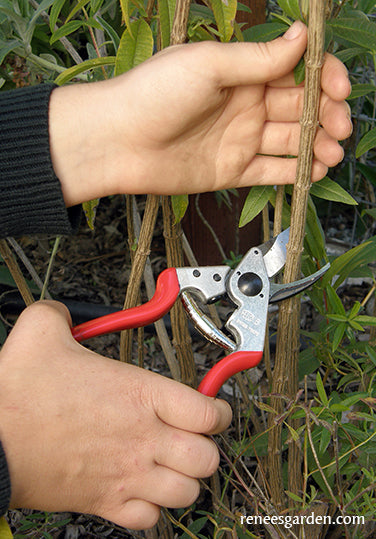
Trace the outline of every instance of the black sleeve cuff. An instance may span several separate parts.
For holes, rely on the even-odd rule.
[[[0,441],[0,516],[3,516],[7,511],[9,507],[11,494],[11,488],[9,472],[6,459],[5,452]]]
[[[0,186],[1,190],[0,203],[0,237],[41,234],[67,235],[75,231],[78,227],[81,212],[79,207],[67,210],[65,206],[60,183],[54,172],[51,160],[49,141],[48,115],[50,94],[56,85],[51,84],[41,84],[36,86],[13,90],[0,93]]]

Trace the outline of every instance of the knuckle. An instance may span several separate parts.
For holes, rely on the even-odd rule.
[[[212,443],[212,447],[210,451],[210,455],[208,459],[207,472],[207,477],[213,475],[218,468],[220,460],[219,452],[218,451],[214,443]]]
[[[189,487],[186,488],[186,492],[183,500],[182,501],[184,506],[188,507],[194,503],[198,497],[200,493],[200,486],[199,482],[195,479],[191,479]]]
[[[219,411],[214,405],[212,401],[208,400],[203,410],[203,419],[202,423],[204,432],[209,433],[215,431],[218,425],[220,420]]]

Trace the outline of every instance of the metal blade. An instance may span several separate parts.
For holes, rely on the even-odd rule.
[[[286,248],[289,238],[290,228],[287,229],[271,240],[257,247],[261,250],[267,273],[269,278],[271,278],[281,271],[285,264],[286,258]]]
[[[273,303],[278,302],[298,294],[311,286],[322,277],[325,272],[329,269],[331,263],[328,263],[319,270],[313,274],[303,279],[290,283],[285,284],[281,284],[271,283],[270,290],[269,303]]]

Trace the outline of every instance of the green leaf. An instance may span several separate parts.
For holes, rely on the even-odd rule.
[[[42,12],[43,11],[47,11],[54,2],[56,0],[42,0],[42,2],[38,2],[38,7],[34,12],[30,20],[29,25],[30,27],[34,27],[38,19]]]
[[[326,406],[327,406],[329,402],[326,394],[321,376],[319,372],[319,370],[316,375],[316,386],[321,402]]]
[[[374,209],[364,210],[362,211],[361,216],[368,215],[374,219],[375,221],[376,219],[376,208],[372,208]]]
[[[303,380],[305,375],[311,374],[315,371],[320,367],[320,363],[316,356],[315,356],[313,352],[313,348],[308,348],[300,353],[299,356],[299,367],[298,365],[299,373],[299,380]]]
[[[131,27],[130,20],[130,15],[131,9],[129,0],[120,0],[120,4],[123,18],[125,22],[126,27],[133,38]]]
[[[171,198],[171,203],[176,223],[180,222],[181,220],[184,216],[187,209],[189,203],[189,199],[188,195],[184,194],[180,195],[172,195]]]
[[[300,84],[304,81],[305,77],[305,61],[302,57],[294,69],[294,81],[296,85]]]
[[[337,325],[337,326],[334,332],[334,333],[332,341],[332,352],[335,352],[339,346],[343,338],[344,334],[346,330],[346,322],[342,322]]]
[[[319,447],[319,454],[323,454],[326,450],[331,440],[331,432],[327,429],[323,427],[321,433]]]
[[[220,36],[222,42],[229,42],[233,34],[234,26],[234,22],[236,14],[237,8],[237,0],[211,0],[211,5],[212,9]]]
[[[245,30],[243,33],[244,39],[245,41],[256,42],[266,42],[274,39],[287,31],[289,25],[279,22],[271,22],[273,23],[268,23],[257,25]]]
[[[337,314],[341,314],[343,317],[341,320],[345,319],[346,312],[341,300],[336,292],[333,287],[329,284],[328,284],[326,288],[327,298],[331,309],[331,313],[333,312]]]
[[[341,62],[345,63],[351,60],[356,57],[360,56],[360,55],[365,53],[364,49],[362,48],[357,47],[355,48],[347,48],[341,51],[336,52],[335,55]]]
[[[330,268],[322,278],[322,285],[325,286],[332,282],[333,278],[336,277],[336,281],[333,284],[334,289],[338,288],[343,281],[355,270],[362,266],[365,266],[370,263],[373,263],[375,259],[376,237],[374,237],[360,245],[357,246],[338,257],[332,262]]]
[[[248,194],[243,207],[240,218],[239,223],[239,228],[244,226],[255,218],[263,209],[270,199],[274,192],[273,186],[256,186],[251,188]]]
[[[309,196],[308,201],[306,223],[306,235],[304,241],[306,250],[318,261],[326,260],[325,241],[325,236],[311,196]]]
[[[349,410],[349,408],[343,404],[339,403],[335,403],[330,406],[330,410],[334,413],[341,413],[345,412]]]
[[[328,318],[337,322],[344,323],[346,323],[348,320],[346,315],[336,314],[328,314],[327,316]]]
[[[362,309],[361,303],[359,301],[355,301],[354,305],[353,305],[349,314],[349,319],[352,319],[356,317],[361,309]]]
[[[364,315],[358,315],[355,320],[361,324],[363,326],[376,326],[376,317],[372,316]]]
[[[130,23],[130,29],[127,28],[122,35],[116,57],[115,70],[115,76],[125,72],[138,65],[152,56],[153,52],[153,35],[150,27],[145,20],[139,19]]]
[[[349,323],[352,329],[357,330],[355,331],[363,332],[365,331],[362,325],[361,325],[355,320],[349,320]]]
[[[367,165],[362,163],[357,163],[357,169],[361,172],[364,177],[376,187],[376,167],[374,166]]]
[[[52,5],[50,12],[50,21],[49,19],[50,28],[51,32],[53,32],[61,11],[66,1],[67,0],[55,0],[53,4]]]
[[[333,30],[334,35],[354,44],[362,47],[367,50],[375,52],[376,50],[376,24],[370,21],[366,18],[355,17],[353,18],[337,18],[332,20],[327,23]]]
[[[355,84],[352,86],[352,90],[350,96],[347,98],[348,100],[355,99],[376,91],[376,86],[372,84]]]
[[[55,79],[55,84],[62,85],[66,83],[76,77],[80,74],[91,69],[92,69],[108,65],[115,65],[115,57],[110,56],[106,57],[92,59],[85,61],[79,64],[73,66],[67,69],[62,73]]]
[[[161,44],[162,49],[170,45],[170,37],[176,4],[176,0],[158,0],[158,10],[160,26]]]
[[[96,19],[109,36],[114,46],[115,50],[116,52],[117,50],[120,42],[120,38],[119,36],[113,27],[108,22],[98,15],[96,15]]]
[[[278,3],[281,8],[284,12],[284,13],[290,17],[295,20],[300,19],[302,19],[299,4],[299,0],[278,0]]]
[[[69,22],[65,24],[53,33],[50,39],[50,44],[52,44],[59,40],[61,38],[71,34],[76,31],[83,25],[83,21],[75,20]]]
[[[300,503],[304,503],[304,500],[300,497],[292,492],[291,492],[287,490],[285,491],[289,498],[290,498],[295,501]]]
[[[19,40],[15,39],[14,38],[13,40],[6,42],[0,46],[0,65],[1,65],[5,57],[11,52],[18,47],[22,45],[22,44]]]
[[[319,198],[332,201],[350,205],[357,205],[357,203],[352,196],[343,189],[340,185],[329,178],[327,176],[318,182],[312,184],[310,191],[311,195],[315,196]]]
[[[88,225],[92,230],[94,229],[94,225],[97,208],[99,204],[99,199],[95,199],[87,202],[84,202],[82,205],[84,212]]]
[[[0,520],[0,535],[1,539],[12,539],[13,537],[12,533],[6,520],[5,517],[1,517]]]
[[[358,158],[368,151],[376,147],[376,128],[369,130],[364,136],[363,136],[358,145],[356,149],[356,158]]]
[[[79,0],[73,7],[73,8],[67,16],[65,22],[66,23],[67,23],[72,19],[73,19],[76,14],[77,13],[90,1],[88,0]]]
[[[91,12],[92,14],[96,14],[99,9],[100,9],[104,1],[105,0],[90,0],[90,4]]]
[[[289,431],[291,437],[296,443],[299,439],[299,435],[297,431],[287,423],[285,423]]]
[[[366,352],[369,358],[375,366],[376,368],[376,352],[372,347],[367,344],[366,347]]]

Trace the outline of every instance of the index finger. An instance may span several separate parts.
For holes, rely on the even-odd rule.
[[[230,405],[226,401],[216,398],[208,397],[185,385],[166,378],[165,384],[161,385],[157,400],[154,404],[156,414],[163,422],[180,429],[203,434],[215,434],[224,431],[230,423],[232,418],[232,413]]]
[[[324,58],[324,62],[322,67],[321,80],[321,86],[323,91],[332,99],[336,101],[343,101],[350,95],[351,89],[351,84],[349,78],[347,69],[343,63],[334,56],[327,53]],[[304,82],[298,85],[295,82],[294,71],[291,71],[290,73],[276,80],[270,82],[268,86],[276,88],[294,88],[304,86]]]

